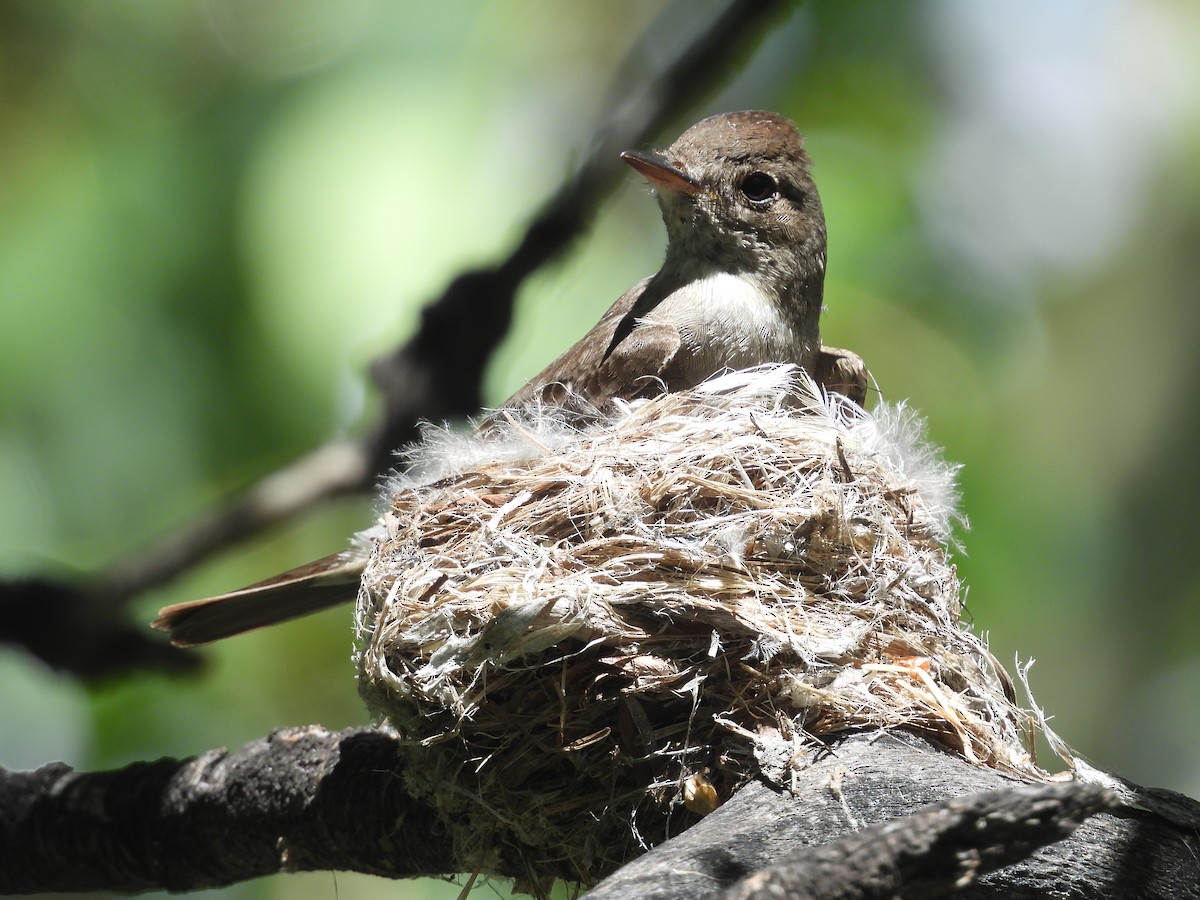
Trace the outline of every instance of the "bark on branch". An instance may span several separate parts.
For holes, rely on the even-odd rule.
[[[115,772],[79,773],[57,763],[27,773],[3,772],[0,784],[0,892],[192,890],[223,885],[283,871],[344,869],[404,878],[453,871],[453,863],[432,811],[412,802],[405,793],[394,738],[372,728],[334,732],[314,727],[281,730],[232,752],[214,750],[192,759],[139,763]]]
[[[981,875],[1025,858],[1034,850],[1067,837],[1085,818],[1117,804],[1116,796],[1097,785],[1073,782],[985,792],[947,801],[917,813],[878,825],[825,846],[807,849],[742,880],[721,894],[722,900],[763,900],[772,896],[860,898],[891,898],[902,892],[928,898],[953,896]]]
[[[826,898],[910,896],[1187,898],[1200,896],[1200,805],[1177,795],[1141,794],[1147,810],[1115,805],[1115,793],[1089,783],[1022,786],[990,770],[969,765],[914,736],[853,735],[818,749],[797,768],[789,792],[752,782],[708,818],[606,878],[589,898],[807,897]],[[456,868],[435,813],[407,795],[395,737],[370,728],[335,732],[313,727],[280,731],[231,753],[216,750],[190,760],[143,763],[116,772],[78,773],[56,764],[28,773],[0,772],[0,892],[188,890],[227,884],[279,871],[344,869],[398,878],[453,873]]]

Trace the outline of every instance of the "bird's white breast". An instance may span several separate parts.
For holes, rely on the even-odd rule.
[[[687,349],[685,368],[699,380],[724,368],[741,368],[771,362],[803,362],[814,348],[806,346],[803,336],[795,334],[794,326],[785,316],[777,300],[763,291],[756,280],[746,275],[714,272],[689,281],[671,293],[645,318],[649,321],[670,323],[678,329]]]

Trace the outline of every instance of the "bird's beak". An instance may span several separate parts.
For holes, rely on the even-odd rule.
[[[620,157],[646,178],[654,189],[664,189],[691,196],[697,195],[701,189],[700,183],[673,164],[662,154],[651,151],[623,151]]]

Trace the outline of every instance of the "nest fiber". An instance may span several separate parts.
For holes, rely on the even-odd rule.
[[[361,692],[371,709],[407,739],[409,790],[437,808],[464,871],[526,871],[535,893],[553,876],[589,883],[710,811],[748,778],[762,773],[782,781],[805,745],[847,729],[903,727],[929,734],[971,762],[1027,776],[1038,774],[1026,751],[1026,716],[1013,705],[1009,680],[978,637],[959,625],[960,586],[946,550],[955,513],[954,470],[924,443],[919,424],[903,408],[883,406],[874,416],[820,390],[792,366],[731,373],[685,393],[667,394],[588,419],[552,410],[511,413],[481,437],[431,432],[415,456],[417,475],[391,484],[358,604],[358,659]]]

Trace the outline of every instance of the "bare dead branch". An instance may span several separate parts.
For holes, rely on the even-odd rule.
[[[624,866],[589,892],[589,900],[637,897],[649,900],[698,900],[717,896],[743,878],[785,860],[813,855],[815,848],[849,838],[837,854],[857,845],[868,827],[893,820],[902,836],[911,822],[906,817],[925,806],[991,791],[1025,791],[1026,786],[937,750],[916,737],[897,733],[875,738],[863,734],[830,745],[827,753],[796,770],[790,792],[781,792],[758,782],[747,786],[722,807],[684,833]],[[1039,898],[1058,896],[1104,900],[1115,897],[1200,898],[1200,835],[1185,823],[1200,809],[1198,802],[1174,795],[1167,815],[1129,807],[1092,816],[1066,838],[960,888],[963,898]],[[830,893],[831,885],[818,879],[809,885],[810,894],[777,893],[770,896],[853,897],[870,893]],[[905,883],[905,889],[880,896],[937,896]],[[1081,795],[1085,810],[1098,795],[1087,786]],[[979,854],[969,843],[960,848],[969,859]],[[1132,786],[1139,796],[1160,794]]]
[[[150,669],[178,671],[197,668],[200,661],[195,655],[184,654],[165,644],[140,623],[131,622],[96,603],[89,592],[73,584],[43,578],[0,581],[0,642],[21,646],[56,670],[85,679],[92,679],[123,672]]]
[[[800,759],[790,794],[753,782],[701,822],[612,874],[588,895],[593,898],[701,898],[726,889],[734,896],[868,897],[873,896],[934,896],[965,874],[962,897],[1200,898],[1200,839],[1195,830],[1148,811],[1129,808],[1095,814],[1065,839],[1030,853],[1113,801],[1113,793],[1087,784],[1028,787],[954,757],[911,735],[850,735]],[[370,728],[337,732],[312,727],[282,730],[231,753],[219,749],[189,760],[141,763],[113,772],[77,773],[58,763],[25,774],[0,770],[0,893],[97,890],[138,891],[159,888],[179,891],[228,884],[274,872],[343,869],[399,878],[454,873],[456,866],[435,810],[413,800],[406,789],[397,738]],[[756,883],[798,893],[746,894],[740,879],[767,869]],[[871,893],[863,887],[874,875],[892,879],[890,893]],[[1187,818],[1200,810],[1196,801],[1172,798]],[[942,872],[929,875],[932,861],[941,861]]]
[[[222,885],[282,871],[349,869],[405,878],[454,870],[447,843],[432,812],[406,796],[394,737],[370,729],[334,732],[314,727],[282,730],[231,753],[218,749],[191,759],[140,763],[118,771],[79,774],[58,763],[27,773],[0,772],[0,893],[102,890],[132,892],[150,889],[189,890]]]
[[[339,439],[325,444],[259,481],[226,504],[199,515],[180,530],[122,559],[101,576],[94,596],[106,605],[118,607],[140,592],[170,580],[213,553],[247,538],[274,524],[291,519],[327,499],[364,490],[372,483],[374,473],[369,470],[362,442]]]
[[[766,900],[775,896],[804,900],[887,900],[902,893],[929,898],[954,896],[984,874],[1028,857],[1035,850],[1069,836],[1086,818],[1118,804],[1115,795],[1098,786],[1077,781],[986,792],[946,801],[926,810],[880,824],[821,847],[810,848],[741,880],[720,895],[721,900]]]

